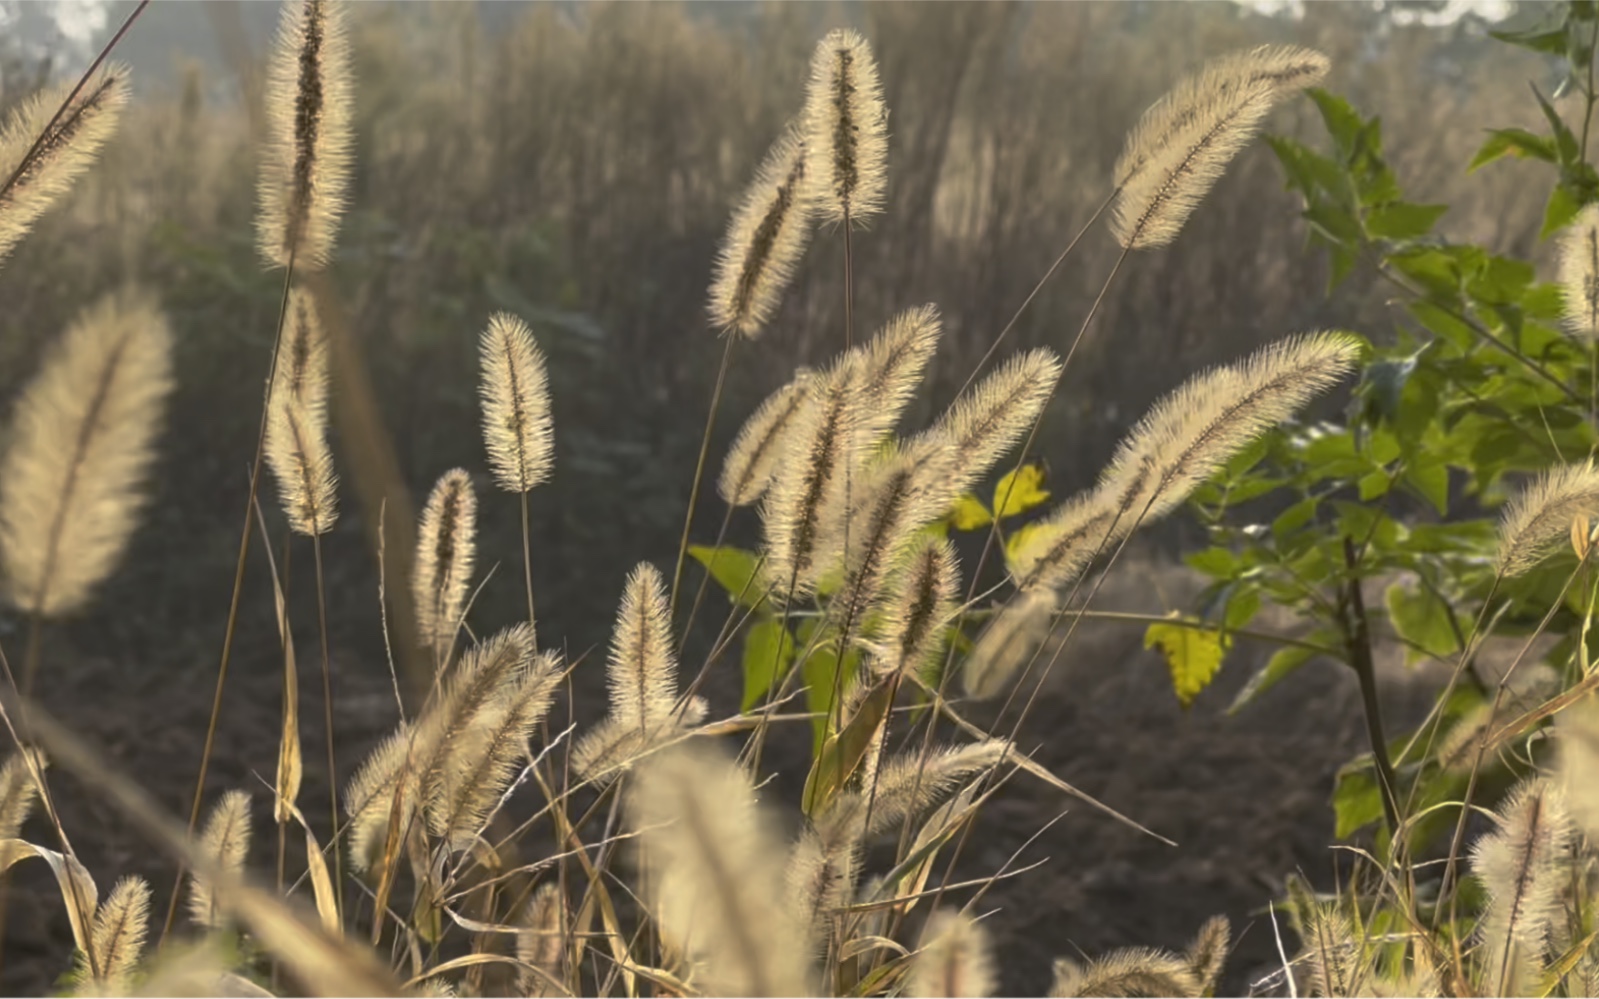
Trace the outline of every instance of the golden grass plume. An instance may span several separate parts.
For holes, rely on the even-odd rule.
[[[1089,566],[1094,556],[1118,530],[1131,527],[1132,517],[1119,518],[1117,508],[1099,491],[1088,491],[1064,501],[1044,517],[1020,528],[1014,535],[1006,550],[1007,565],[1014,580],[1022,589],[1057,588],[1070,584]]]
[[[545,882],[538,887],[528,905],[521,924],[526,927],[516,935],[516,956],[522,966],[518,973],[518,985],[522,995],[535,999],[567,994],[564,986],[568,925],[568,916],[559,885],[553,882]]]
[[[1489,895],[1477,928],[1482,947],[1483,984],[1496,995],[1524,995],[1543,966],[1552,928],[1562,912],[1562,893],[1569,876],[1564,864],[1571,845],[1573,827],[1559,788],[1540,778],[1528,778],[1515,787],[1495,814],[1499,828],[1476,841],[1470,854],[1471,869]]]
[[[244,792],[235,790],[224,793],[210,813],[198,843],[198,850],[222,870],[231,874],[242,872],[250,840],[250,797]],[[219,929],[223,924],[223,915],[217,904],[212,886],[208,880],[198,875],[191,875],[189,909],[192,919],[201,926]]]
[[[941,324],[936,306],[924,305],[898,313],[868,342],[852,349],[853,360],[846,362],[856,382],[855,389],[861,404],[857,431],[871,443],[892,429],[920,383],[937,348],[941,332]]]
[[[607,672],[611,708],[606,718],[576,743],[570,760],[573,770],[588,779],[598,779],[628,766],[641,755],[678,734],[682,726],[696,724],[707,710],[703,701],[695,697],[679,712],[677,704],[677,665],[663,579],[655,566],[641,562],[628,577],[613,634]]]
[[[948,440],[953,456],[948,473],[951,488],[958,492],[970,489],[989,469],[1027,433],[1048,400],[1063,370],[1057,355],[1042,347],[1013,356],[961,398],[922,436]]]
[[[886,187],[887,165],[887,110],[884,103],[876,63],[867,40],[851,29],[834,29],[818,45],[812,59],[804,110],[807,173],[813,180],[816,192],[816,211],[824,221],[858,223],[882,210]]]
[[[979,699],[987,699],[1002,693],[1026,666],[1048,636],[1053,618],[1058,607],[1058,598],[1049,588],[1036,588],[1023,591],[999,609],[979,637],[962,667],[962,685],[966,695]]]
[[[145,502],[139,491],[154,454],[153,445],[162,423],[165,400],[171,387],[171,331],[152,297],[126,288],[103,299],[78,316],[47,355],[39,373],[22,392],[14,411],[12,442],[0,466],[0,551],[12,601],[21,609],[48,617],[70,612],[87,601],[93,588],[115,568]]]
[[[32,769],[42,770],[48,763],[42,750],[30,747],[22,751],[12,753],[0,769],[0,840],[14,839],[19,837],[22,826],[30,814],[39,794],[39,788]]]
[[[96,910],[91,931],[92,966],[97,972],[96,985],[107,994],[124,994],[128,988],[142,955],[147,934],[151,888],[141,877],[131,876],[120,880]]]
[[[906,563],[891,576],[877,608],[881,623],[870,639],[871,655],[867,665],[876,675],[885,675],[907,671],[921,673],[933,664],[943,646],[945,627],[953,616],[960,583],[959,567],[953,545],[946,539],[926,537],[910,554]]]
[[[1277,46],[1266,46],[1224,58],[1182,82],[1145,112],[1129,134],[1126,146],[1113,171],[1119,193],[1113,212],[1112,230],[1119,243],[1128,250],[1168,245],[1234,157],[1254,137],[1267,113],[1283,95],[1318,81],[1328,69],[1326,57],[1311,50]]]
[[[267,138],[258,184],[257,242],[261,256],[272,266],[318,270],[331,259],[349,177],[353,137],[353,85],[350,50],[342,7],[334,0],[297,0],[284,7],[269,68],[266,89]]]
[[[1559,281],[1564,300],[1563,316],[1566,327],[1573,335],[1590,339],[1599,337],[1599,205],[1591,204],[1580,211],[1562,235],[1559,244]]]
[[[985,997],[991,995],[997,982],[986,932],[974,919],[960,911],[947,909],[932,913],[924,927],[921,944],[911,961],[904,995],[915,997]]]
[[[434,650],[441,667],[461,621],[475,558],[476,498],[469,475],[464,469],[453,469],[441,476],[431,492],[418,525],[417,551],[412,582],[419,637],[426,647]]]
[[[798,421],[803,408],[810,402],[810,383],[814,372],[801,367],[790,381],[769,396],[744,424],[729,451],[718,482],[718,493],[730,506],[745,506],[756,502],[767,490],[785,447],[786,436]]]
[[[1507,504],[1499,522],[1497,571],[1506,576],[1516,576],[1528,571],[1559,548],[1567,537],[1573,520],[1580,515],[1592,518],[1599,513],[1599,470],[1588,460],[1557,466],[1542,472]]]
[[[1181,956],[1150,948],[1136,947],[1117,950],[1084,964],[1065,958],[1057,959],[1054,965],[1054,982],[1046,995],[1053,997],[1135,996],[1199,997],[1202,993],[1201,986],[1186,959]]]
[[[631,827],[638,832],[646,890],[644,897],[664,941],[689,964],[684,976],[707,995],[777,996],[810,995],[812,987],[808,956],[793,944],[798,937],[796,919],[785,903],[779,868],[771,859],[781,855],[781,847],[760,810],[749,777],[723,753],[705,744],[687,744],[656,754],[639,765],[627,809]]]
[[[107,140],[113,135],[129,95],[126,69],[112,65],[91,76],[69,106],[61,108],[71,90],[71,84],[52,87],[22,102],[10,115],[0,133],[0,181],[17,174],[9,188],[0,195],[0,260],[4,259],[45,212],[70,189],[74,181],[90,166]]]
[[[796,126],[789,126],[772,146],[732,217],[715,266],[709,309],[714,326],[750,339],[756,336],[772,317],[804,251],[809,235],[813,187],[806,182],[806,148]]]
[[[1156,520],[1182,504],[1192,490],[1223,467],[1225,462],[1272,426],[1288,418],[1317,395],[1329,389],[1353,370],[1363,348],[1361,339],[1343,332],[1321,332],[1285,338],[1259,350],[1236,364],[1219,367],[1193,377],[1154,406],[1121,442],[1099,485],[1122,515],[1118,533],[1130,533],[1138,524]]]
[[[823,544],[843,535],[828,528],[841,522],[845,512],[848,474],[865,452],[865,435],[858,432],[863,407],[854,370],[859,357],[850,351],[811,381],[811,401],[804,407],[791,433],[786,436],[778,471],[766,495],[762,510],[767,548],[764,572],[781,597],[786,597],[791,580],[795,594],[804,594],[814,585],[816,572],[842,552],[827,551]]]
[[[278,484],[280,503],[293,531],[306,536],[317,536],[331,531],[337,520],[337,483],[331,450],[328,444],[326,409],[318,410],[287,392],[274,393],[270,399],[264,439],[264,454]]]
[[[525,493],[548,478],[553,466],[553,437],[547,373],[544,359],[527,325],[517,317],[503,312],[493,315],[480,340],[481,364],[481,397],[484,437],[489,463],[501,487],[510,492]]]

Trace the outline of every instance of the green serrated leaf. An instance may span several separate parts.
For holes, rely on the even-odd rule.
[[[1219,631],[1201,626],[1170,623],[1156,623],[1147,626],[1144,643],[1146,649],[1158,647],[1167,662],[1176,696],[1183,708],[1188,708],[1199,693],[1208,686],[1220,668],[1230,640]]]
[[[1578,196],[1562,182],[1554,188],[1546,205],[1539,238],[1544,239],[1557,232],[1569,224],[1581,209],[1582,204]]]
[[[1429,233],[1436,222],[1448,209],[1448,205],[1434,204],[1414,204],[1403,202],[1395,202],[1375,209],[1368,213],[1365,220],[1366,232],[1373,237],[1394,240],[1416,239]]]
[[[1383,819],[1384,815],[1381,796],[1368,755],[1361,760],[1346,766],[1338,773],[1332,802],[1335,814],[1335,836],[1339,839],[1346,839],[1365,827]]]

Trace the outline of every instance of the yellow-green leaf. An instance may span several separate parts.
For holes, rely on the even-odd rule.
[[[972,531],[989,525],[993,519],[988,509],[983,503],[970,493],[963,493],[958,499],[948,518],[952,526],[958,531]]]
[[[828,739],[814,762],[806,783],[802,800],[805,813],[813,816],[830,801],[855,772],[878,736],[892,704],[896,685],[893,677],[884,677],[862,702],[856,714],[836,737]]]
[[[731,546],[711,547],[692,544],[687,550],[689,555],[699,561],[728,594],[731,601],[750,608],[763,600],[765,593],[756,577],[760,559],[756,553]]]
[[[1168,664],[1175,692],[1182,706],[1187,709],[1199,693],[1208,686],[1218,671],[1231,640],[1218,631],[1189,623],[1152,623],[1145,632],[1145,649],[1158,647]]]
[[[794,638],[780,620],[766,615],[752,625],[745,639],[743,664],[744,686],[741,710],[747,712],[757,705],[774,684],[787,675],[794,658]]]
[[[994,517],[1001,520],[1023,513],[1046,502],[1050,497],[1050,492],[1043,488],[1046,475],[1044,463],[1038,459],[1034,459],[1000,479],[994,490],[992,508],[995,512]]]

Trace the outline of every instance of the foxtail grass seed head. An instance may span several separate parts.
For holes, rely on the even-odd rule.
[[[802,367],[792,380],[768,397],[742,427],[727,456],[718,483],[718,493],[730,506],[746,506],[754,503],[766,492],[785,447],[786,436],[799,420],[800,413],[810,400],[810,384],[814,373]]]
[[[27,235],[37,220],[67,192],[78,177],[87,170],[116,129],[129,95],[126,68],[112,65],[92,76],[57,119],[56,114],[71,91],[71,84],[54,87],[24,101],[9,116],[0,135],[0,184],[16,173],[16,179],[0,197],[0,261]],[[26,157],[37,141],[39,147],[31,160]]]
[[[871,641],[872,654],[868,665],[879,676],[908,671],[923,674],[933,665],[943,646],[945,629],[953,616],[960,583],[959,569],[953,545],[946,539],[924,537],[902,568],[890,579],[885,596],[878,605],[881,624]]]
[[[540,655],[526,667],[518,668],[510,683],[499,690],[444,747],[438,794],[427,799],[429,831],[446,843],[453,852],[470,849],[501,804],[528,751],[529,741],[549,708],[559,673],[555,657]]]
[[[846,516],[848,470],[859,466],[861,456],[867,453],[865,435],[859,432],[863,406],[855,370],[859,357],[850,351],[812,381],[810,400],[787,438],[777,474],[764,501],[763,514],[767,551],[764,571],[779,599],[788,598],[791,585],[795,595],[807,593],[815,585],[819,571],[843,553],[824,546],[835,539],[842,541],[842,532],[830,529]]]
[[[413,597],[416,609],[419,636],[426,647],[434,649],[442,667],[446,647],[453,640],[461,621],[475,558],[476,498],[468,472],[454,468],[439,478],[430,495],[418,526],[417,552],[413,577]]]
[[[337,483],[331,452],[326,439],[326,412],[320,414],[286,394],[270,401],[264,445],[266,459],[278,483],[280,500],[292,530],[305,536],[317,536],[331,531],[337,520]]]
[[[1112,230],[1119,243],[1128,250],[1168,245],[1237,153],[1254,137],[1267,113],[1283,96],[1319,81],[1329,66],[1322,54],[1299,48],[1266,46],[1241,55],[1228,56],[1181,83],[1148,110],[1129,134],[1126,146],[1113,171],[1119,194],[1113,213]]]
[[[951,488],[959,492],[969,490],[1029,431],[1047,402],[1062,372],[1061,360],[1050,350],[1039,348],[1012,357],[962,397],[922,436],[948,439],[953,456],[949,471]]]
[[[91,933],[91,945],[94,956],[92,966],[97,972],[96,984],[104,994],[115,995],[126,994],[143,952],[147,933],[151,891],[149,885],[142,877],[130,876],[120,880],[95,912]]]
[[[334,0],[292,0],[283,10],[266,86],[267,137],[258,185],[257,241],[260,253],[269,266],[319,270],[331,259],[348,183],[353,141],[353,86],[350,51],[342,6]]]
[[[1048,635],[1058,604],[1058,596],[1047,587],[1022,591],[1000,609],[979,637],[962,670],[963,689],[968,696],[981,700],[992,698],[1004,692],[1028,664]]]
[[[913,997],[985,997],[991,995],[997,983],[986,932],[975,920],[959,911],[945,909],[931,915],[923,931],[921,945],[911,960],[905,995]]]
[[[1007,546],[1006,557],[1008,568],[1018,587],[1027,590],[1042,588],[1058,589],[1070,585],[1087,569],[1096,553],[1131,529],[1135,514],[1121,514],[1116,504],[1098,489],[1075,496],[1064,502],[1044,517],[1020,528]]]
[[[613,635],[607,675],[610,697],[610,712],[606,719],[578,741],[571,758],[574,771],[593,780],[630,764],[633,759],[678,735],[683,726],[695,724],[704,716],[705,703],[696,698],[680,712],[677,706],[677,664],[663,579],[655,566],[641,562],[628,578]]]
[[[557,883],[549,881],[539,885],[528,905],[522,923],[525,928],[517,934],[516,955],[521,967],[518,972],[519,994],[535,999],[566,994],[564,969],[567,944],[567,915],[565,902]]]
[[[837,795],[816,822],[825,840],[853,839],[858,840],[896,828],[908,817],[916,816],[959,788],[976,775],[1000,763],[1009,749],[1009,743],[998,738],[933,750],[926,754],[905,753],[891,759],[877,769],[876,780],[859,790]]]
[[[1200,984],[1184,957],[1146,947],[1118,949],[1084,966],[1070,959],[1057,959],[1054,966],[1054,981],[1047,994],[1051,997],[1138,996],[1199,997],[1202,993]],[[1344,995],[1349,993],[1337,992],[1328,995]]]
[[[1578,516],[1599,517],[1599,469],[1590,461],[1559,466],[1542,472],[1507,504],[1499,522],[1497,571],[1506,576],[1516,576],[1525,573],[1562,546],[1573,520]]]
[[[864,436],[869,446],[893,429],[921,382],[938,345],[942,325],[935,306],[925,305],[904,311],[893,318],[868,342],[852,350],[851,366],[861,409],[857,432]]]
[[[553,431],[545,361],[527,325],[520,319],[504,312],[493,315],[480,341],[481,359],[481,396],[484,436],[490,467],[502,488],[513,493],[525,493],[548,478],[553,466]]]
[[[235,875],[242,872],[250,839],[250,798],[245,792],[228,791],[217,801],[205,825],[198,844],[198,851],[222,870]],[[191,875],[189,906],[191,916],[197,924],[213,929],[222,928],[223,918],[216,902],[215,887],[199,875]]]
[[[688,744],[661,752],[640,764],[628,804],[629,825],[638,833],[646,901],[663,941],[684,958],[692,970],[690,984],[710,996],[785,996],[813,994],[808,955],[794,945],[800,929],[782,888],[782,865],[773,862],[783,849],[760,808],[748,775],[726,756],[709,745]]]
[[[1286,338],[1264,348],[1238,363],[1199,374],[1157,403],[1121,443],[1098,486],[1123,514],[1116,530],[1125,533],[1167,514],[1183,503],[1192,490],[1221,469],[1229,459],[1277,423],[1287,419],[1317,395],[1331,388],[1356,368],[1363,342],[1349,333],[1323,332]]]
[[[1477,928],[1483,945],[1484,985],[1498,995],[1523,995],[1531,977],[1540,972],[1553,927],[1562,910],[1562,893],[1569,877],[1564,862],[1571,847],[1573,828],[1563,797],[1555,786],[1540,778],[1529,778],[1514,788],[1496,814],[1498,829],[1476,841],[1471,852],[1471,869],[1487,893],[1489,900]]]
[[[39,794],[39,788],[33,772],[43,770],[48,763],[43,751],[31,747],[23,751],[10,754],[0,771],[0,841],[19,838],[22,826],[30,814]]]
[[[1590,204],[1579,212],[1560,240],[1559,263],[1559,278],[1564,300],[1564,318],[1567,329],[1572,335],[1587,339],[1599,338],[1599,204]]]
[[[1115,187],[1124,188],[1151,163],[1204,121],[1214,121],[1239,101],[1248,100],[1258,87],[1268,89],[1276,99],[1319,83],[1331,67],[1327,56],[1314,50],[1292,45],[1263,45],[1249,50],[1231,53],[1213,60],[1197,73],[1181,81],[1145,112],[1128,136],[1123,152],[1112,170]]]
[[[280,345],[271,391],[274,397],[281,396],[300,404],[321,420],[326,410],[329,379],[329,354],[327,341],[314,298],[308,290],[296,286],[291,288],[287,301],[282,341]]]
[[[419,781],[415,762],[431,755],[436,727],[428,726],[415,727],[404,722],[372,751],[347,784],[342,804],[348,819],[348,843],[352,866],[359,875],[374,869],[380,860],[393,810],[396,787],[403,781],[399,822],[402,828],[411,821],[419,795]]]
[[[807,174],[812,178],[816,193],[816,211],[826,222],[859,224],[882,210],[886,188],[887,166],[887,114],[875,60],[867,41],[852,29],[835,29],[820,42],[813,56],[804,112]]]
[[[957,499],[940,470],[948,464],[947,446],[934,439],[903,449],[891,449],[886,458],[857,479],[856,498],[846,523],[831,528],[842,532],[847,529],[848,547],[845,551],[845,535],[826,541],[825,550],[843,555],[844,581],[840,593],[847,626],[859,626],[861,614],[874,603],[888,575],[903,563],[920,530],[946,513]],[[829,565],[817,563],[825,575]]]
[[[118,563],[145,503],[141,492],[172,383],[171,336],[166,319],[150,296],[126,289],[101,300],[78,317],[48,353],[40,371],[23,391],[14,409],[12,442],[0,466],[0,551],[11,601],[20,609],[51,617],[77,610]]]
[[[1231,935],[1231,924],[1225,916],[1218,915],[1211,918],[1204,923],[1185,954],[1194,975],[1201,985],[1201,994],[1213,994],[1227,956]]]
[[[807,182],[805,146],[796,126],[789,126],[772,147],[734,213],[718,257],[710,295],[710,314],[713,325],[731,334],[753,339],[770,321],[804,251],[810,233],[813,186]]]

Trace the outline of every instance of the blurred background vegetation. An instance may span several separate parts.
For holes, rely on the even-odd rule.
[[[1555,83],[1551,65],[1488,38],[1484,13],[1441,3],[724,3],[720,4],[368,3],[353,5],[358,140],[349,213],[330,274],[388,443],[334,419],[339,465],[393,461],[386,518],[401,517],[449,467],[483,470],[476,401],[477,335],[496,308],[528,319],[550,359],[557,451],[555,479],[531,494],[540,635],[579,654],[605,641],[625,571],[641,558],[671,568],[721,346],[704,319],[711,262],[734,200],[800,100],[811,46],[829,26],[857,25],[875,47],[892,116],[888,211],[856,240],[856,323],[871,329],[902,308],[933,301],[945,315],[945,339],[913,424],[944,407],[1053,257],[1101,204],[1127,127],[1178,77],[1227,50],[1273,41],[1315,46],[1333,58],[1326,88],[1383,117],[1389,159],[1413,201],[1450,204],[1439,231],[1511,255],[1550,256],[1536,239],[1546,185],[1528,164],[1507,162],[1468,177],[1463,169],[1490,127],[1539,125],[1525,82]],[[47,636],[44,700],[81,713],[103,704],[102,739],[184,811],[211,693],[280,288],[254,254],[254,121],[276,4],[154,4],[118,53],[133,65],[137,100],[101,163],[0,269],[0,398],[31,376],[39,351],[86,301],[128,279],[158,291],[179,335],[179,380],[147,527],[93,611]],[[1305,248],[1306,229],[1270,150],[1258,143],[1237,159],[1172,248],[1143,255],[1118,279],[1049,413],[1038,444],[1058,494],[1089,484],[1123,431],[1151,401],[1195,371],[1293,331],[1340,325],[1383,340],[1395,322],[1382,286],[1360,270],[1328,298],[1326,260]],[[371,535],[380,502],[345,489],[343,520],[326,544],[332,641],[343,711],[375,715],[347,749],[354,759],[391,723]],[[841,241],[818,237],[768,334],[737,352],[710,453],[718,461],[742,418],[797,365],[820,363],[841,348]],[[255,786],[276,757],[278,655],[268,577],[257,558],[249,576],[215,786]],[[76,2],[54,45],[13,29],[3,38],[2,104],[83,62],[133,5]],[[1113,240],[1097,228],[1029,310],[1006,348],[1066,347],[1116,256]],[[522,600],[515,502],[484,491],[479,565],[499,568],[472,612],[484,622],[512,621]],[[1315,134],[1314,108],[1295,101],[1267,125],[1288,136]],[[723,508],[707,495],[694,533],[709,543]],[[1200,536],[1179,522],[1152,535],[1168,551]],[[0,26],[40,23],[41,9],[12,3]],[[753,542],[757,521],[735,520],[734,543]],[[1491,16],[1525,16],[1531,5],[1495,4]]]

